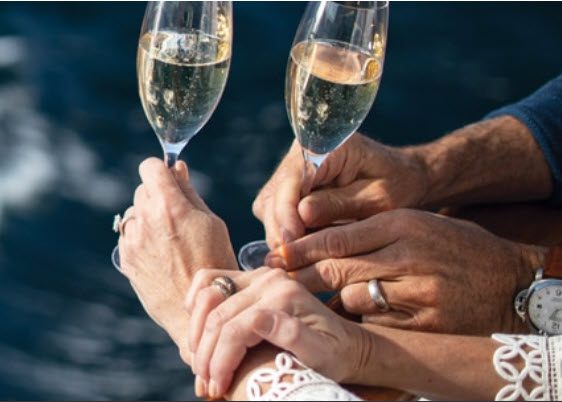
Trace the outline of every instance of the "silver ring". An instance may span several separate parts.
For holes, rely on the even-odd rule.
[[[390,307],[382,293],[379,286],[377,278],[368,282],[368,290],[371,297],[380,312],[385,313],[390,311]]]
[[[225,299],[227,299],[236,293],[236,285],[234,281],[230,277],[226,276],[222,276],[215,278],[210,285],[215,287],[224,295]]]
[[[122,218],[120,214],[118,214],[114,216],[113,226],[113,230],[115,233],[119,233],[120,230],[119,229],[121,225],[122,222]]]
[[[120,214],[119,214],[114,217],[113,230],[115,233],[119,233],[122,236],[126,235],[125,234],[125,225],[131,220],[135,219],[135,215],[131,215],[127,216],[123,219]]]

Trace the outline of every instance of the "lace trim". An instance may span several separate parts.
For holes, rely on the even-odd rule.
[[[562,374],[560,364],[562,363],[562,359],[560,355],[562,352],[562,337],[558,336],[548,338],[547,344],[548,358],[548,378],[549,393],[548,393],[550,400],[560,400],[561,396],[560,393],[560,383],[562,380]]]
[[[494,400],[549,400],[548,373],[548,363],[544,360],[547,356],[547,338],[538,336],[524,336],[493,334],[492,339],[504,345],[499,347],[494,354],[493,359],[493,364],[498,375],[509,384],[499,390]],[[520,371],[511,361],[520,358],[524,364],[524,368]],[[529,393],[525,387],[525,383],[530,384],[532,380],[535,386]]]
[[[357,397],[344,389],[337,384],[305,366],[293,356],[287,353],[280,353],[276,356],[274,369],[261,369],[254,372],[247,383],[246,392],[250,401],[360,401]],[[262,385],[269,385],[269,389],[263,394]]]

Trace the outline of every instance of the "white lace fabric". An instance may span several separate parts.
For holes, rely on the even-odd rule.
[[[361,400],[331,380],[306,367],[291,354],[283,352],[277,355],[275,361],[275,368],[267,368],[256,370],[251,376],[246,385],[247,398],[251,401],[357,401]]]
[[[501,344],[494,354],[493,359],[494,368],[499,376],[506,381],[507,385],[500,389],[496,396],[495,400],[559,400],[558,388],[561,381],[559,366],[562,361],[562,346],[561,337],[555,337],[508,335],[495,334],[492,338]]]

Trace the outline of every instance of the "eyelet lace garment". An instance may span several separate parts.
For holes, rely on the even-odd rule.
[[[562,381],[561,371],[562,357],[562,336],[551,337],[507,335],[494,334],[492,338],[501,344],[496,351],[493,358],[493,363],[496,371],[501,378],[508,382],[496,395],[496,400],[560,400],[562,396],[560,392]],[[513,363],[516,359],[520,361],[519,368]]]
[[[246,386],[247,397],[251,401],[361,401],[356,396],[350,393],[333,381],[326,378],[305,366],[293,356],[287,353],[279,353],[275,360],[275,368],[259,369],[252,374]],[[264,392],[263,387],[269,388]]]
[[[492,338],[500,344],[493,356],[493,363],[497,374],[508,383],[497,393],[495,400],[562,400],[562,336],[549,337],[494,334]],[[253,373],[247,383],[247,398],[252,401],[360,401],[357,397],[344,389],[333,381],[326,378],[305,366],[289,353],[279,353],[275,360],[275,368],[258,370]]]

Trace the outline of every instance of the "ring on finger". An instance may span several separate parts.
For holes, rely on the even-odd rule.
[[[374,279],[368,282],[368,290],[371,297],[376,306],[380,312],[385,313],[390,311],[390,307],[383,294],[380,288],[378,279]]]
[[[211,286],[216,287],[223,295],[225,299],[227,299],[236,293],[236,285],[234,281],[230,277],[226,276],[218,276],[211,282]]]
[[[130,220],[134,220],[136,216],[132,215],[128,215],[130,216],[127,216],[120,222],[119,227],[119,232],[121,236],[125,236],[125,233],[126,225]]]

